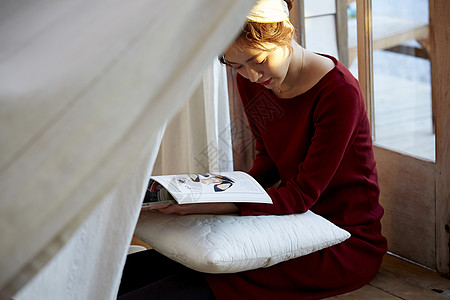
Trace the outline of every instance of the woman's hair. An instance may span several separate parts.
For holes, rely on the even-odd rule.
[[[249,47],[264,50],[271,50],[263,46],[264,43],[271,43],[283,47],[287,47],[292,52],[292,47],[290,44],[294,34],[293,28],[291,24],[284,21],[283,22],[269,23],[248,22],[234,42],[239,47]],[[229,66],[223,54],[219,56],[220,62]],[[289,11],[291,9],[293,0],[283,0],[287,3]]]

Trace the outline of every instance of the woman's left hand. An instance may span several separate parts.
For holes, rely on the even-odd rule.
[[[178,214],[182,215],[193,214],[215,214],[219,215],[226,214],[230,214],[238,212],[238,208],[232,203],[201,203],[197,204],[192,204],[170,205],[162,208],[156,209],[165,214]]]

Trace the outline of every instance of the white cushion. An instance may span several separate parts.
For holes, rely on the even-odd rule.
[[[164,255],[190,268],[207,273],[231,273],[271,266],[280,262],[305,255],[339,243],[349,238],[350,234],[324,218],[310,211],[302,214],[275,216],[199,215],[167,215],[153,211],[143,211],[139,219],[135,233],[142,240]]]
[[[147,250],[145,247],[138,245],[130,245],[128,251],[127,255],[131,254]]]

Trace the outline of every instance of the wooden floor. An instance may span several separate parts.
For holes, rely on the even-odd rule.
[[[328,298],[326,299],[357,300],[388,300],[403,299],[407,300],[450,299],[450,280],[442,277],[437,273],[431,270],[402,259],[390,254],[386,254],[379,272],[375,278],[370,283],[355,291],[345,294]],[[148,249],[152,247],[135,236],[131,244],[143,246]]]
[[[414,300],[429,299],[450,299],[450,280],[442,277],[435,272],[394,256],[387,254],[384,259],[383,264],[378,274],[370,283],[358,290],[345,294],[326,299],[339,299],[343,300],[364,299],[374,299],[378,300],[389,299],[410,299]]]

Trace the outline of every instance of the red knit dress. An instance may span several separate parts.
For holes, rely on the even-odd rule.
[[[233,274],[207,274],[206,278],[217,299],[318,299],[354,290],[368,283],[376,275],[387,249],[386,239],[381,235],[380,220],[383,214],[383,209],[378,202],[379,190],[369,124],[359,84],[343,64],[331,57],[336,66],[307,92],[290,99],[282,99],[275,96],[265,87],[238,76],[237,83],[246,114],[255,137],[257,154],[252,169],[248,172],[266,188],[281,180],[279,188],[270,188],[268,192],[273,201],[273,205],[261,204],[237,204],[242,215],[284,214],[300,213],[311,210],[350,232],[352,236],[344,242],[332,247],[270,267]]]

